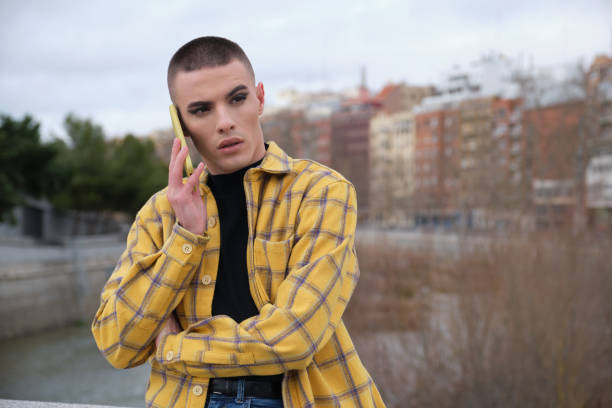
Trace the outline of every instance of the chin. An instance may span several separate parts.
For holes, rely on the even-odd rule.
[[[249,165],[250,161],[246,159],[235,158],[237,160],[227,160],[220,165],[216,166],[218,170],[218,174],[227,174],[232,173],[241,169]]]

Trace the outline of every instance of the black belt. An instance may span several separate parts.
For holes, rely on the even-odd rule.
[[[282,383],[278,382],[255,381],[249,380],[244,380],[244,397],[265,398],[282,398]],[[216,378],[211,380],[210,389],[212,392],[228,396],[237,396],[238,392],[238,383],[242,380],[223,378]]]

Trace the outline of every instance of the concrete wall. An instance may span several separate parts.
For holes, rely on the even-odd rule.
[[[12,400],[0,399],[0,407],[7,408],[118,408],[116,407],[112,407],[97,405],[74,404],[60,403],[54,403],[38,401],[28,401]]]
[[[0,245],[13,243],[26,239],[36,242],[53,243],[60,244],[74,236],[92,236],[103,234],[126,233],[131,221],[127,215],[106,213],[100,213],[92,211],[59,210],[53,207],[48,201],[26,198],[24,205],[14,208],[12,214],[14,223],[7,221],[0,224]]]
[[[90,322],[99,303],[100,291],[112,271],[125,244],[116,235],[102,238],[82,239],[67,242],[64,246],[51,247],[33,246],[9,246],[5,245],[0,248],[0,339],[10,338],[50,328],[58,327],[79,321]]]

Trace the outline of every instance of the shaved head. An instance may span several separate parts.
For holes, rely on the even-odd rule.
[[[188,72],[198,70],[204,68],[209,68],[227,65],[235,59],[242,63],[250,74],[254,83],[255,78],[252,66],[247,56],[239,45],[225,38],[212,36],[204,36],[190,41],[178,49],[171,59],[168,68],[167,79],[170,96],[174,102],[174,97],[173,86],[176,75],[180,72]]]

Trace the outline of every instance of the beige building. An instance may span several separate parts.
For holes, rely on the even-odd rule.
[[[383,111],[390,114],[407,111],[412,111],[414,107],[421,103],[423,99],[433,95],[435,90],[433,86],[414,86],[403,83],[396,84],[392,83],[388,83],[378,94],[377,97],[381,101]]]
[[[372,118],[370,122],[370,181],[370,221],[385,226],[407,226],[411,224],[410,198],[413,188],[413,164],[415,129],[412,111],[404,111],[391,114],[381,112]]]
[[[600,55],[595,58],[588,71],[587,98],[587,137],[589,141],[589,150],[587,154],[589,158],[585,171],[585,200],[588,225],[591,229],[608,232],[612,230],[612,57],[605,55]]]

